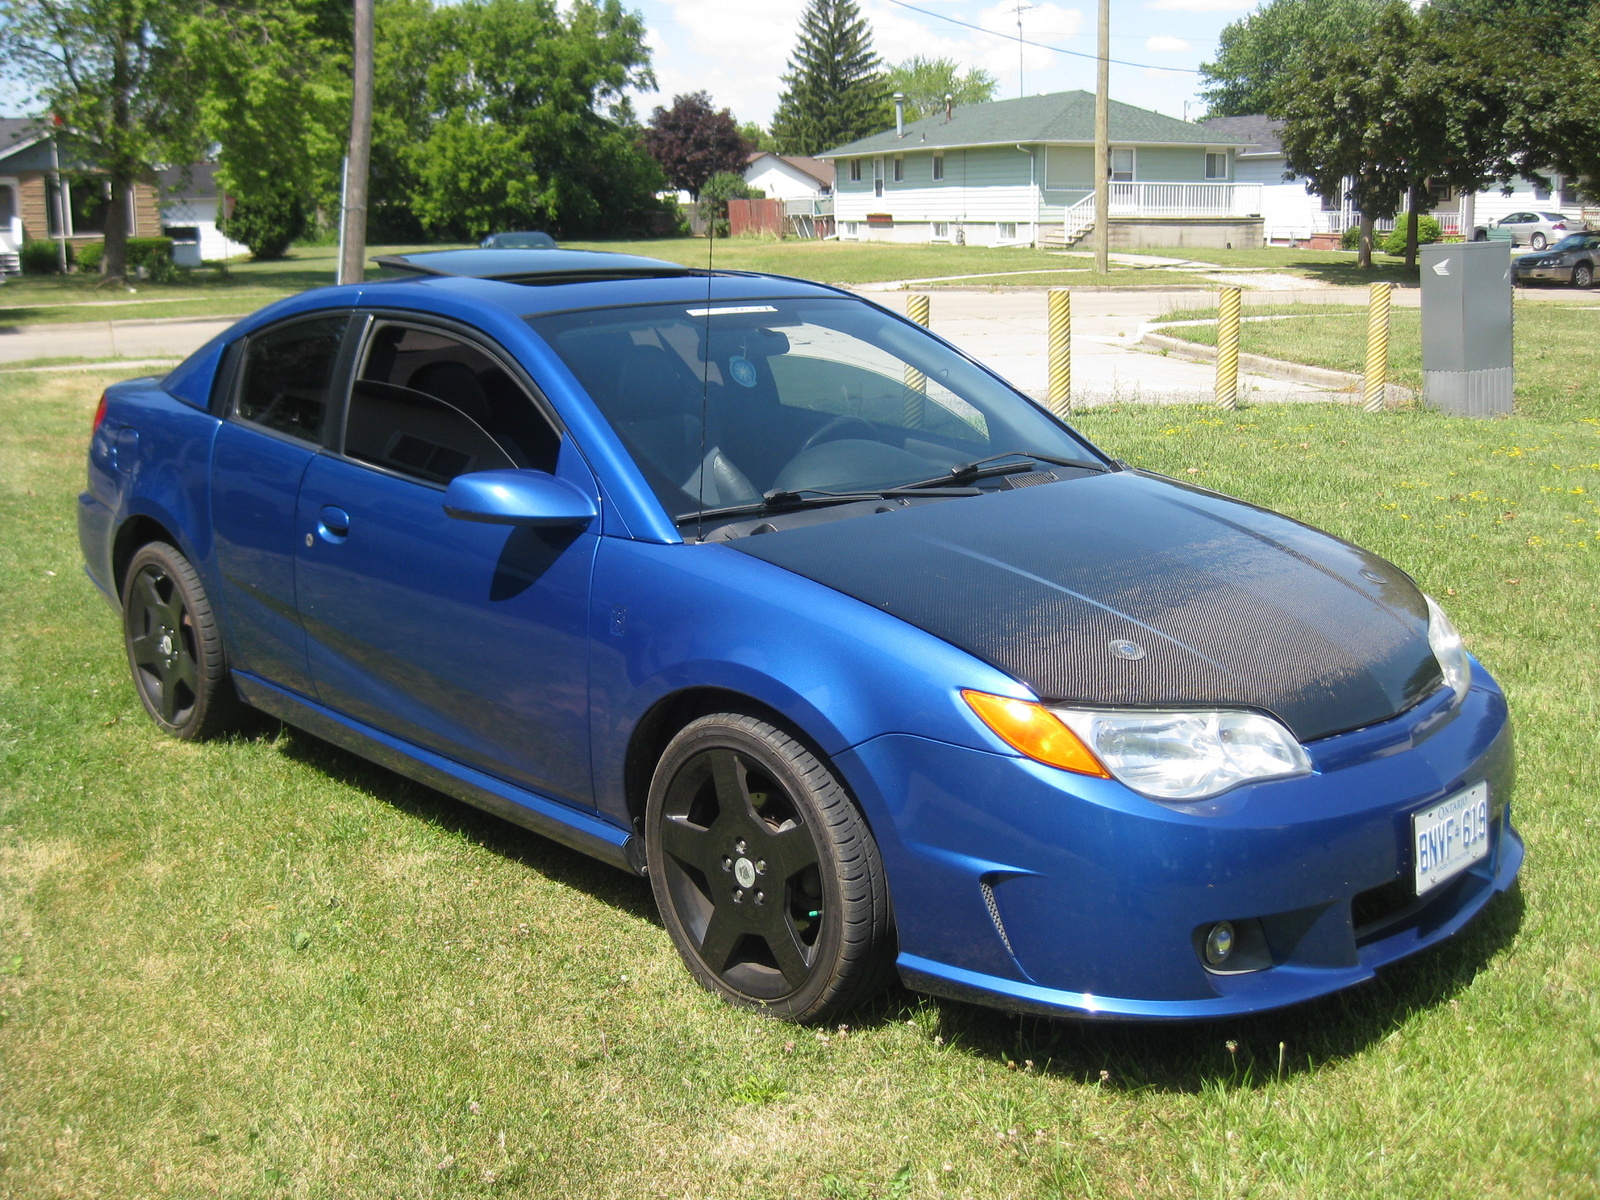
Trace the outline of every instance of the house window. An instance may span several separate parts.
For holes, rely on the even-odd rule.
[[[841,237],[848,238],[857,238],[859,235],[859,223],[854,221],[845,221],[840,223]]]
[[[1228,156],[1225,151],[1221,153],[1209,152],[1205,154],[1205,179],[1210,180],[1226,180],[1228,176]]]
[[[1015,241],[1017,238],[1017,224],[1014,222],[999,222],[997,225],[997,240],[1002,241]]]
[[[1092,190],[1094,174],[1092,149],[1084,147],[1048,146],[1045,153],[1045,186],[1047,190]]]
[[[1558,201],[1561,206],[1568,207],[1574,207],[1580,203],[1577,193],[1577,187],[1574,181],[1565,177],[1558,179]]]
[[[893,178],[895,182],[902,182],[904,179],[904,155],[895,155],[893,159]]]
[[[1337,195],[1333,196],[1320,196],[1320,210],[1324,212],[1336,212],[1342,210],[1341,198]]]
[[[881,156],[873,159],[873,177],[874,195],[877,199],[884,195],[884,161]]]
[[[1135,151],[1131,148],[1115,148],[1110,151],[1110,180],[1114,182],[1132,182],[1134,178],[1135,164]]]
[[[944,156],[940,154],[935,154],[932,158],[932,180],[939,181],[944,179]]]
[[[1547,202],[1550,198],[1551,193],[1549,188],[1535,183],[1533,189],[1534,199],[1538,202]]]
[[[861,163],[861,159],[851,159],[849,162],[849,178],[851,182],[860,182],[862,177]]]
[[[934,222],[932,225],[932,239],[935,241],[948,241],[950,236],[949,223],[945,222]]]

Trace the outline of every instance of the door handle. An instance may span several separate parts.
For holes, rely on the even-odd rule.
[[[348,535],[350,524],[350,518],[347,512],[338,507],[330,505],[322,508],[319,517],[318,533],[324,540],[335,543],[343,542]]]

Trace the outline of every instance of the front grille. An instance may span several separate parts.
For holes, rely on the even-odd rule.
[[[1412,879],[1401,876],[1377,887],[1359,893],[1351,900],[1352,922],[1358,941],[1367,934],[1403,915],[1418,902]]]

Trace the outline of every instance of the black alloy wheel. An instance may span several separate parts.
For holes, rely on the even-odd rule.
[[[702,985],[738,1005],[797,1022],[823,1020],[870,997],[887,983],[891,967],[888,901],[881,860],[867,824],[827,765],[790,733],[754,716],[724,712],[703,717],[686,726],[666,748],[652,781],[646,816],[646,847],[653,889],[663,922],[691,972]]]
[[[1593,266],[1588,263],[1579,263],[1573,269],[1572,282],[1575,287],[1581,289],[1587,289],[1592,286],[1594,278]]]
[[[244,710],[228,675],[220,633],[197,573],[183,554],[170,544],[155,542],[140,548],[127,568],[123,592],[125,642],[135,688],[148,714],[161,729],[184,740],[202,740],[236,727]]]

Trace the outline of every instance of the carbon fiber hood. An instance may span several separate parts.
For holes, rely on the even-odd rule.
[[[729,540],[728,545],[871,604],[972,653],[1025,683],[1043,699],[1117,705],[1210,704],[1267,709],[1305,741],[1390,718],[1438,687],[1442,677],[1428,644],[1426,602],[1407,576],[1380,558],[1285,517],[1159,478],[1122,471]],[[1145,654],[1132,661],[1111,651],[1110,642],[1134,642]]]

